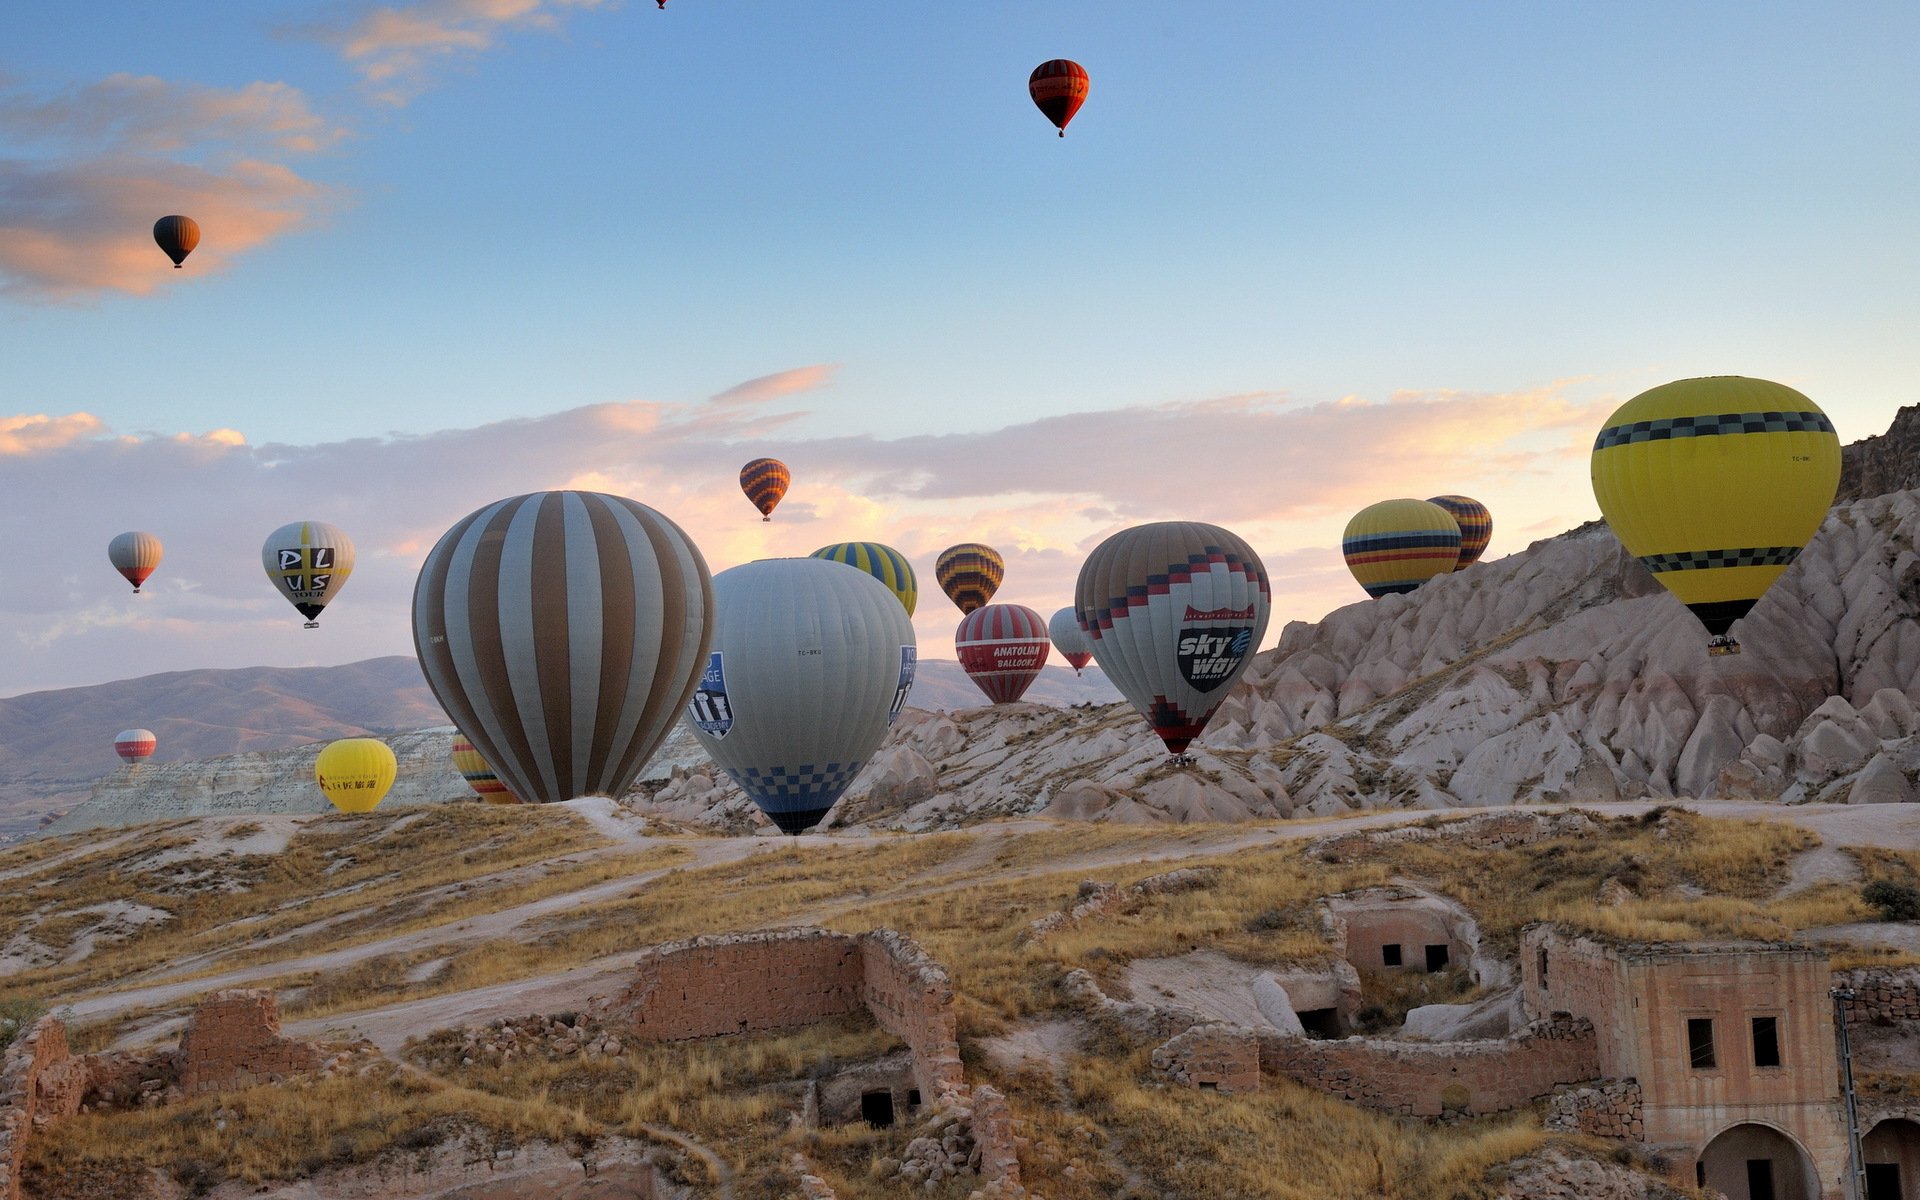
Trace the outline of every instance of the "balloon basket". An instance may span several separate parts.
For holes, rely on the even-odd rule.
[[[318,623],[316,619],[305,623],[303,627],[307,629],[318,629]]]
[[[1709,655],[1717,657],[1737,655],[1741,653],[1742,649],[1739,642],[1730,636],[1723,635],[1711,638],[1707,646]]]
[[[769,514],[769,516],[763,516],[763,522],[767,522],[770,523],[771,518]]]

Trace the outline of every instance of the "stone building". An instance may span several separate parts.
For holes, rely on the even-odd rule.
[[[1568,1114],[1577,1128],[1637,1127],[1643,1140],[1674,1164],[1676,1181],[1714,1188],[1732,1200],[1836,1200],[1844,1195],[1849,1158],[1830,989],[1833,981],[1826,953],[1803,947],[1755,943],[1616,945],[1537,924],[1524,931],[1520,947],[1524,1003],[1530,1017],[1566,1014],[1592,1023],[1602,1077],[1637,1084],[1637,1088],[1592,1088],[1597,1104],[1628,1105],[1638,1111]],[[1909,1200],[1918,1181],[1886,1184],[1875,1191]]]

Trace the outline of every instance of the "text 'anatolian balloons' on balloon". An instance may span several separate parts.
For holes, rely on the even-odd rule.
[[[453,765],[476,794],[488,804],[519,804],[519,800],[491,768],[469,739],[457,735],[451,743],[450,754]]]
[[[744,465],[739,474],[740,487],[766,521],[771,521],[771,513],[787,492],[791,484],[791,472],[784,462],[771,458],[757,458]]]
[[[156,243],[171,260],[176,269],[180,269],[185,258],[190,254],[200,241],[200,229],[192,218],[177,214],[160,217],[155,224],[152,232]]]
[[[878,542],[842,542],[816,550],[811,557],[845,564],[866,572],[892,591],[911,618],[917,605],[917,577],[906,557],[898,551]]]
[[[1363,509],[1348,522],[1343,538],[1343,555],[1352,574],[1372,598],[1411,591],[1436,576],[1453,572],[1459,559],[1461,536],[1459,525],[1446,509],[1424,500],[1403,498],[1378,502]]]
[[[307,619],[305,628],[316,628],[321,611],[341,592],[353,569],[356,555],[351,539],[335,525],[314,521],[295,521],[276,530],[267,537],[262,549],[263,566],[274,587]]]
[[[1080,625],[1074,607],[1068,606],[1056,611],[1048,621],[1048,633],[1053,645],[1074,668],[1077,676],[1093,657],[1092,642]]]
[[[131,764],[137,764],[151,757],[157,748],[157,737],[152,731],[139,728],[122,730],[114,738],[114,750],[119,757]]]
[[[392,786],[397,773],[395,754],[385,742],[374,738],[351,738],[334,741],[322,750],[315,761],[316,780],[329,801],[342,812],[356,814],[372,811]]]
[[[994,704],[1016,702],[1040,674],[1050,649],[1046,624],[1035,610],[1022,605],[994,604],[977,609],[962,619],[954,636],[956,655],[969,677]]]
[[[978,543],[964,543],[947,548],[937,557],[935,567],[936,579],[944,592],[963,614],[968,614],[988,603],[1004,579],[1005,566],[1002,556],[991,547]]]
[[[729,569],[714,578],[716,625],[709,661],[687,708],[687,721],[708,753],[783,832],[797,835],[820,822],[882,741],[910,691],[918,656],[912,627],[893,592],[868,574],[812,557],[759,560]]]
[[[1075,609],[1104,673],[1147,719],[1175,759],[1181,759],[1246,669],[1266,632],[1270,605],[1269,584],[1260,558],[1242,538],[1223,528],[1198,522],[1160,522],[1123,530],[1102,542],[1083,564],[1075,589]]]
[[[1711,654],[1738,653],[1728,631],[1791,564],[1819,528],[1834,500],[1841,469],[1841,447],[1834,426],[1817,404],[1793,388],[1761,379],[1726,376],[1681,380],[1644,391],[1613,412],[1597,436],[1590,461],[1593,491],[1616,538],[1706,627]]]
[[[629,788],[680,715],[700,676],[712,631],[713,591],[705,560],[687,535],[662,513],[625,497],[578,491],[546,491],[501,500],[475,511],[448,529],[428,555],[413,591],[413,637],[423,675],[449,717],[513,794],[529,802],[559,802],[589,795],[619,797]]]
[[[1067,59],[1055,59],[1043,63],[1030,74],[1029,91],[1032,101],[1057,128],[1060,137],[1064,137],[1066,127],[1083,104],[1090,90],[1090,79],[1085,69],[1078,63]]]
[[[117,535],[109,543],[108,552],[110,564],[131,584],[134,592],[140,593],[142,584],[149,578],[161,562],[163,549],[160,539],[145,531],[128,531]]]
[[[1479,560],[1490,543],[1493,523],[1489,509],[1483,503],[1463,495],[1449,494],[1429,498],[1428,502],[1443,508],[1454,517],[1460,530],[1461,541],[1453,571],[1463,570]]]

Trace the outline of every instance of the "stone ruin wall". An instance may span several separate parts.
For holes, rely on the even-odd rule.
[[[19,1175],[28,1139],[37,1129],[55,1118],[77,1113],[86,1089],[86,1073],[70,1055],[63,1025],[51,1016],[42,1018],[8,1048],[0,1072],[0,1200],[21,1200]]]
[[[932,960],[910,939],[891,930],[879,930],[859,938],[862,971],[859,997],[881,1027],[901,1038],[911,1048],[914,1077],[924,1096],[937,1097],[966,1089],[959,1054],[957,1020],[951,983],[944,969]]]
[[[1213,1089],[1225,1094],[1244,1094],[1260,1090],[1260,1057],[1258,1040],[1250,1029],[1225,1023],[1208,1023],[1195,1026],[1169,1040],[1152,1052],[1151,1065],[1181,1085]]]
[[[1544,1123],[1546,1130],[1640,1142],[1645,1141],[1641,1090],[1636,1080],[1606,1079],[1589,1086],[1570,1088],[1557,1093],[1550,1101]]]
[[[1543,923],[1522,930],[1519,953],[1524,1011],[1529,1018],[1538,1019],[1564,1013],[1592,1024],[1595,1032],[1597,1056],[1601,1068],[1595,1076],[1630,1077],[1638,1073],[1632,1032],[1623,1021],[1625,986],[1623,972],[1602,943],[1586,937],[1570,937]],[[1542,949],[1546,952],[1546,978],[1543,986],[1540,969]]]
[[[240,989],[220,992],[196,1009],[183,1034],[178,1055],[178,1087],[186,1095],[239,1089],[320,1069],[327,1057],[315,1044],[280,1036],[281,1022],[276,993],[263,989]]]
[[[1920,968],[1893,969],[1881,968],[1861,968],[1832,973],[1833,987],[1852,989],[1855,997],[1844,1002],[1843,1012],[1848,1025],[1920,1022]]]

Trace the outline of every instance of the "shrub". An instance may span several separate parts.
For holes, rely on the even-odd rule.
[[[1883,921],[1911,921],[1920,920],[1920,888],[1887,880],[1877,880],[1868,884],[1862,891],[1863,900],[1878,911]]]
[[[0,1049],[10,1045],[45,1012],[44,1005],[37,1001],[26,997],[0,997]]]

